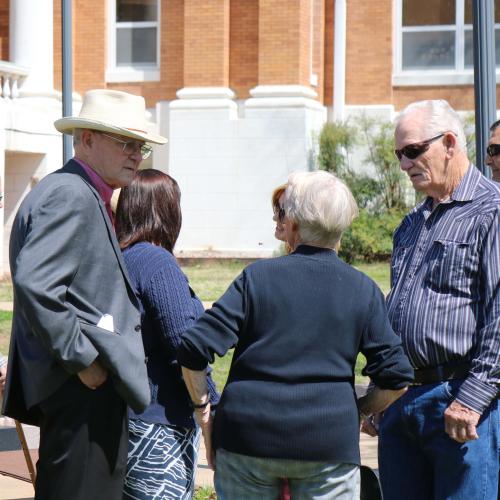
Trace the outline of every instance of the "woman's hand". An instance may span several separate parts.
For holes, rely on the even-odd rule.
[[[213,418],[211,412],[211,406],[209,403],[205,408],[195,409],[194,415],[197,423],[200,427],[202,431],[206,452],[206,457],[208,465],[211,469],[215,471],[215,455],[214,451],[212,447],[212,434]]]

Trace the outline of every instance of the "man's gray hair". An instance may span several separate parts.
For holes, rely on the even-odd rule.
[[[458,114],[450,105],[446,100],[424,100],[411,103],[399,113],[395,122],[396,129],[406,117],[414,112],[421,112],[423,116],[422,123],[426,137],[424,139],[430,138],[447,131],[453,132],[457,138],[457,142],[460,149],[466,152],[466,138],[462,122]]]
[[[349,189],[340,179],[325,171],[291,173],[289,177],[284,199],[284,208],[286,216],[297,224],[300,238],[303,243],[332,248],[339,242],[343,232],[358,214],[358,208],[355,200]]]

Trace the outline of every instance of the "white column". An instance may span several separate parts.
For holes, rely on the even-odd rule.
[[[345,98],[346,61],[346,8],[346,0],[335,0],[335,6],[334,42],[334,59],[333,92],[333,116],[334,120],[341,120],[344,118]]]
[[[53,0],[10,0],[10,18],[9,22],[10,34],[9,42],[10,46],[10,58],[11,62],[29,69],[29,74],[20,91],[20,95],[43,95],[52,94],[54,90],[53,79]]]

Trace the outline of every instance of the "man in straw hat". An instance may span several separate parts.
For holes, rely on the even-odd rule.
[[[40,443],[35,498],[56,500],[121,499],[127,452],[127,427],[126,404],[139,413],[147,406],[150,397],[140,330],[140,313],[114,233],[109,203],[113,190],[131,183],[140,164],[152,151],[147,142],[164,144],[167,139],[147,132],[144,98],[113,90],[91,90],[85,94],[80,115],[56,120],[57,131],[74,135],[75,156],[64,167],[41,180],[22,202],[12,228],[10,244],[10,263],[14,289],[14,315],[3,413],[24,422],[40,425]]]

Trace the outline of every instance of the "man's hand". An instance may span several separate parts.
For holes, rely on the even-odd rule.
[[[444,413],[445,421],[445,431],[451,438],[460,443],[463,443],[470,440],[478,439],[478,435],[476,431],[476,427],[480,418],[480,414],[464,406],[457,401],[453,401]]]
[[[361,422],[360,430],[364,433],[370,435],[368,436],[374,437],[378,435],[379,423],[383,413],[376,413],[368,417],[364,418]]]
[[[78,373],[78,376],[84,385],[91,389],[95,390],[106,381],[108,373],[106,369],[101,365],[97,359],[96,359],[86,368]]]

